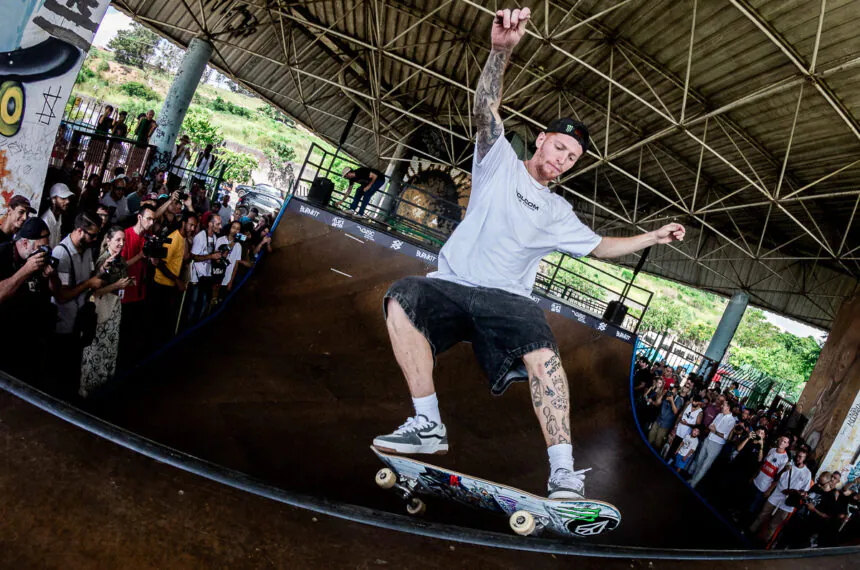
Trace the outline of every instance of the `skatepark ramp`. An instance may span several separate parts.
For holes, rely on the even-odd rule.
[[[373,478],[380,464],[367,447],[374,436],[396,427],[411,412],[407,389],[392,355],[380,309],[384,292],[399,277],[429,272],[432,259],[418,255],[405,242],[398,248],[380,244],[383,228],[354,229],[358,236],[344,231],[352,222],[321,221],[322,211],[295,199],[290,202],[275,232],[275,250],[220,313],[120,381],[98,404],[85,411],[68,406],[8,376],[0,374],[0,387],[68,422],[152,458],[209,479],[286,504],[384,528],[468,543],[521,550],[594,556],[693,559],[742,559],[854,553],[858,548],[780,552],[747,550],[743,540],[662,463],[642,440],[631,411],[630,372],[635,340],[618,337],[620,331],[551,312],[548,319],[557,337],[571,388],[571,424],[577,468],[591,467],[586,488],[589,497],[614,503],[624,520],[616,531],[593,539],[570,541],[511,535],[505,519],[444,502],[429,502],[425,519],[408,518],[396,498],[376,487]],[[441,408],[449,433],[451,452],[432,461],[455,470],[541,493],[547,477],[546,453],[525,384],[514,385],[504,396],[493,398],[467,344],[440,355],[435,375]]]

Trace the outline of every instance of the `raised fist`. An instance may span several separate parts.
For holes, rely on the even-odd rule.
[[[508,50],[513,49],[519,42],[525,33],[525,26],[530,17],[530,9],[528,8],[510,10],[508,9],[498,11],[494,19],[491,34],[491,41],[493,49]]]

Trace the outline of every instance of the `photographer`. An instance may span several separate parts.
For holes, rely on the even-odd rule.
[[[796,509],[804,504],[804,493],[810,488],[812,481],[812,476],[805,464],[807,454],[803,451],[798,451],[793,462],[785,467],[770,488],[767,500],[758,516],[750,528],[750,532],[754,534],[759,533],[758,537],[765,542],[769,542],[778,528]]]
[[[107,232],[101,247],[101,253],[96,263],[104,285],[93,292],[93,300],[96,305],[97,323],[93,342],[83,349],[79,395],[85,398],[95,389],[109,381],[115,374],[118,352],[122,310],[122,304],[118,294],[133,284],[135,279],[128,277],[128,266],[121,255],[125,244],[125,230],[119,226],[113,226]]]
[[[61,395],[72,395],[76,390],[80,379],[82,340],[87,338],[92,332],[89,328],[92,324],[80,315],[87,315],[80,312],[86,302],[89,291],[101,288],[105,284],[99,276],[94,276],[95,266],[93,261],[92,242],[98,238],[99,225],[92,214],[80,212],[75,219],[75,228],[52,252],[53,256],[59,260],[57,271],[62,286],[55,296],[58,314],[54,340],[54,350],[51,361],[55,368],[53,377],[58,383]]]
[[[6,371],[28,381],[38,375],[41,350],[52,332],[56,311],[50,300],[53,293],[59,290],[60,284],[53,266],[48,246],[49,230],[43,220],[33,217],[26,220],[18,231],[13,241],[0,244],[0,322],[4,323],[8,332],[0,346],[0,358]]]
[[[658,453],[661,453],[669,430],[674,426],[676,418],[680,409],[683,404],[683,400],[679,394],[677,385],[666,386],[664,398],[661,403],[660,410],[650,429],[648,440]]]
[[[197,232],[198,217],[193,213],[187,213],[184,217],[181,227],[169,234],[164,257],[156,261],[156,270],[152,287],[149,293],[151,301],[150,307],[156,312],[153,321],[154,340],[162,343],[172,336],[177,319],[177,311],[179,304],[179,297],[186,289],[186,283],[181,276],[186,253],[186,241]]]
[[[841,521],[838,516],[839,508],[837,497],[838,493],[832,486],[832,476],[830,472],[825,471],[820,474],[816,483],[805,495],[805,504],[791,518],[785,528],[784,537],[781,543],[791,548],[814,548],[819,546],[826,547],[835,545],[833,540],[838,532]]]
[[[217,233],[221,225],[221,218],[216,215],[209,217],[206,227],[195,236],[192,244],[191,253],[193,262],[191,268],[191,288],[188,315],[188,324],[192,325],[204,317],[206,313],[211,300],[213,285],[211,261],[225,257],[224,254],[216,250]]]
[[[237,274],[237,265],[241,264],[247,267],[252,267],[252,263],[244,260],[242,256],[243,252],[243,244],[247,242],[247,234],[242,233],[241,223],[237,222],[231,222],[227,235],[219,238],[216,244],[218,251],[227,251],[226,256],[223,261],[226,265],[223,269],[220,282],[216,281],[215,287],[214,298],[218,301],[222,297],[232,290],[234,280]],[[213,261],[213,275],[216,275],[216,261]]]

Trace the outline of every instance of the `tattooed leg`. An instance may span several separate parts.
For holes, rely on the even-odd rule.
[[[569,426],[569,391],[567,378],[562,367],[560,358],[552,349],[541,349],[528,354],[522,357],[528,372],[533,407],[540,424],[548,447],[552,445],[563,443],[571,443],[572,439]]]

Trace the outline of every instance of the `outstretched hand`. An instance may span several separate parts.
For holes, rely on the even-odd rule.
[[[683,241],[686,231],[682,225],[677,223],[672,223],[663,226],[654,232],[654,236],[657,244],[667,244],[674,241]]]
[[[507,50],[511,50],[517,45],[524,35],[526,23],[530,17],[530,9],[526,7],[522,9],[517,9],[511,10],[507,9],[497,11],[496,15],[493,22],[491,34],[491,44],[494,49]]]

